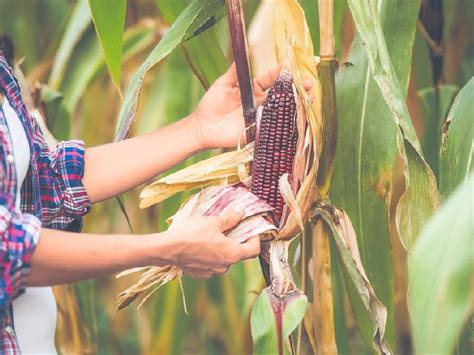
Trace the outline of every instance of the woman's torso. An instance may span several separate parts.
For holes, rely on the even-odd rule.
[[[57,313],[55,300],[51,287],[34,287],[27,288],[25,293],[13,301],[13,314],[15,329],[22,352],[26,354],[31,353],[40,354],[56,354],[54,339]],[[9,104],[8,100],[4,97],[2,107],[7,123],[13,145],[13,157],[15,164],[17,186],[15,207],[19,212],[20,208],[20,189],[28,170],[30,159],[30,150],[26,134],[21,121],[15,112]]]

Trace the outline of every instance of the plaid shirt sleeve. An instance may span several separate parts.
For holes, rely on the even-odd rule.
[[[0,244],[0,268],[1,272],[0,281],[0,313],[3,313],[10,305],[12,300],[23,292],[26,285],[27,276],[29,272],[31,255],[37,243],[41,228],[41,223],[39,219],[30,214],[14,213],[15,209],[11,194],[3,192],[0,195],[0,232],[2,240]]]
[[[90,211],[91,205],[89,197],[85,188],[82,183],[82,179],[84,174],[84,159],[85,147],[82,141],[76,140],[61,142],[57,145],[56,150],[51,151],[45,140],[40,128],[33,117],[33,134],[35,149],[38,152],[37,157],[37,162],[41,193],[42,211],[44,226],[62,230],[66,225],[68,230],[78,231],[82,225],[82,217]]]

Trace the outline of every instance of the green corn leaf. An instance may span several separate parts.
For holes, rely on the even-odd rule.
[[[472,172],[464,184],[460,185],[428,222],[413,248],[409,263],[409,292],[408,296],[415,348],[416,354],[448,354],[453,353],[457,339],[465,322],[473,312],[474,286],[472,279],[472,271],[474,267],[474,249],[472,245],[474,229],[473,207],[472,203],[474,194],[474,176]]]
[[[251,316],[251,328],[254,345],[253,353],[256,355],[275,354],[290,354],[288,343],[288,337],[300,323],[304,317],[307,307],[307,298],[304,294],[297,292],[288,295],[283,298],[280,298],[274,295],[270,286],[262,291],[252,309]]]
[[[441,128],[445,121],[448,111],[457,92],[458,88],[451,85],[440,85],[437,90],[433,87],[426,88],[419,91],[417,95],[421,98],[424,122],[424,133],[422,143],[423,151],[427,161],[430,165],[430,166],[438,177],[439,163],[439,154],[441,142]]]
[[[77,104],[92,81],[100,74],[105,72],[106,68],[106,64],[95,34],[90,30],[85,33],[74,49],[73,53],[64,70],[64,76],[59,83],[59,89],[64,95],[67,105],[73,112]],[[154,40],[154,36],[153,29],[139,24],[138,26],[127,29],[124,36],[123,56],[123,60],[126,61],[152,44]]]
[[[413,47],[412,66],[411,71],[414,84],[415,88],[429,88],[433,86],[432,70],[432,65],[429,53],[429,46],[427,43],[420,26],[416,29],[414,46]],[[387,44],[389,47],[390,45],[388,42]]]
[[[94,280],[88,280],[86,281],[78,282],[73,284],[72,286],[76,295],[77,300],[79,307],[81,316],[86,324],[93,342],[95,345],[97,342],[97,321],[96,312],[95,308],[97,300],[96,295],[96,284]]]
[[[391,60],[382,28],[378,7],[378,2],[374,0],[367,0],[361,1],[349,0],[348,3],[352,13],[356,28],[364,44],[364,48],[368,59],[371,74],[377,84],[397,126],[397,144],[404,163],[404,170],[406,190],[400,199],[397,208],[396,223],[403,244],[409,249],[411,244],[419,234],[423,226],[438,205],[438,194],[435,176],[423,157],[422,150],[408,112],[404,91],[405,87],[401,84]],[[404,8],[404,6],[398,3],[399,7]],[[412,31],[412,41],[415,33]]]
[[[466,180],[469,173],[473,169],[474,146],[474,132],[472,108],[472,104],[474,101],[474,79],[472,78],[462,89],[456,97],[454,102],[450,110],[445,124],[443,128],[443,141],[440,156],[440,192],[443,199],[446,199],[462,181]]]
[[[306,19],[311,36],[312,42],[316,52],[319,52],[320,41],[318,0],[299,0],[299,2],[304,11],[306,15]],[[342,41],[342,27],[344,16],[347,10],[347,0],[336,0],[334,3],[334,15],[333,19],[334,23],[334,36],[336,48],[336,52],[340,52]]]
[[[219,44],[218,35],[216,27],[211,27],[198,35],[181,44],[181,46],[185,54],[187,61],[194,73],[199,79],[204,88],[207,89],[219,76],[223,74],[228,66],[227,60]],[[184,2],[172,2],[165,0],[155,0],[161,14],[168,23],[174,22],[186,5]],[[209,22],[216,23],[219,16],[215,15]]]
[[[126,0],[89,0],[90,7],[96,30],[103,52],[108,69],[112,79],[120,93],[120,85],[123,41],[126,7]]]
[[[396,127],[390,118],[390,112],[373,78],[361,38],[357,34],[346,63],[341,63],[341,68],[336,76],[336,85],[338,120],[338,138],[331,198],[334,204],[344,209],[350,217],[355,230],[363,264],[378,297],[387,308],[388,316],[386,330],[386,338],[392,349],[395,348],[394,319],[394,294],[392,258],[388,222],[388,203],[392,188],[391,183],[393,167],[397,150],[396,143]],[[415,31],[419,8],[419,2],[410,0],[382,0],[380,4],[380,18],[384,31],[392,40],[387,42],[389,53],[394,60],[394,66],[405,95],[406,93]],[[368,345],[372,343],[372,327],[363,305],[359,300],[355,289],[348,285],[349,294],[353,310],[362,334]]]
[[[89,26],[91,22],[91,15],[87,0],[79,0],[76,4],[69,20],[64,34],[57,50],[48,83],[51,88],[58,89],[64,75],[64,72],[68,63],[71,58],[75,47],[81,39]]]
[[[223,5],[223,0],[211,0],[207,1],[193,0],[179,16],[161,40],[152,51],[134,75],[126,92],[125,97],[120,110],[119,119],[117,125],[115,139],[118,141],[124,139],[127,135],[131,124],[136,114],[139,96],[144,78],[147,71],[168,55],[182,42],[192,37],[194,33],[212,17]]]
[[[191,39],[183,44],[183,50],[190,66],[197,77],[205,89],[208,89],[213,82],[226,71],[228,64],[227,60],[219,45],[217,33],[214,28],[213,28]]]

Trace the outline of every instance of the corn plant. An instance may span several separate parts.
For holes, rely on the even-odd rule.
[[[165,220],[172,216],[175,224],[183,216],[182,201],[220,205],[215,185],[230,184],[219,191],[237,201],[258,197],[277,210],[281,226],[268,223],[268,204],[241,224],[271,236],[263,241],[262,269],[255,261],[236,266],[226,275],[203,282],[182,278],[179,270],[148,268],[140,275],[72,285],[57,291],[62,316],[58,336],[62,352],[147,353],[253,353],[468,353],[472,352],[473,270],[472,163],[474,134],[470,104],[474,98],[473,63],[473,5],[468,1],[348,0],[278,0],[250,1],[80,0],[70,3],[45,0],[34,2],[13,0],[0,3],[0,31],[12,35],[30,89],[39,81],[47,84],[32,92],[31,109],[39,108],[55,138],[64,139],[75,135],[94,145],[157,128],[189,113],[206,88],[236,60],[249,142],[257,135],[257,142],[233,151],[200,154],[144,188],[127,193],[123,201],[129,224],[114,201],[95,208],[85,225],[91,231],[123,232],[131,226],[140,233],[167,227]],[[257,111],[252,94],[252,77],[279,62],[287,72],[270,92],[257,127],[254,123]],[[279,145],[288,147],[282,171],[270,175],[264,167]],[[117,313],[113,301],[119,293],[122,307],[136,299],[148,300],[138,314],[131,305]],[[299,186],[291,183],[298,163],[303,172]],[[313,79],[313,89],[307,94],[301,85],[304,78]],[[179,282],[166,282],[181,279],[189,315],[185,315]],[[271,98],[283,88],[289,103]],[[288,282],[277,292],[275,274]],[[309,148],[302,152],[295,138],[304,138]],[[196,196],[192,190],[200,187],[204,189]],[[273,113],[282,104],[282,114]],[[31,33],[43,33],[37,40]],[[7,16],[14,7],[16,16]]]

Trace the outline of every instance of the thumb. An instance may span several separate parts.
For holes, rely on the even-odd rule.
[[[216,80],[216,83],[220,85],[235,85],[237,82],[237,72],[235,62],[234,62],[225,73]]]
[[[248,259],[253,258],[259,255],[261,250],[260,249],[260,236],[256,236],[249,239],[245,242],[241,244],[240,245],[240,250],[242,258],[243,259]]]
[[[277,66],[271,69],[261,76],[256,79],[257,86],[261,88],[264,92],[265,91],[274,85],[280,74],[282,67],[281,65],[277,65]]]
[[[231,209],[230,209],[218,216],[218,221],[221,231],[226,231],[230,229],[239,223],[242,219],[244,214],[243,211],[238,211]]]

